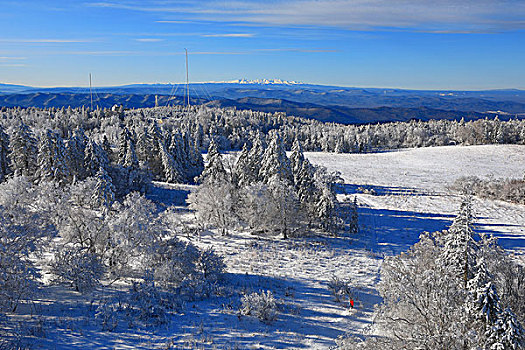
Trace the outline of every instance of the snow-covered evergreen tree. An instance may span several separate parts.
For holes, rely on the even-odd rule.
[[[357,197],[354,197],[354,199],[351,205],[350,210],[350,214],[349,231],[351,234],[355,234],[359,232],[359,221],[358,210]]]
[[[12,163],[12,168],[16,175],[21,175],[30,177],[34,177],[37,169],[37,161],[38,143],[34,136],[32,131],[27,125],[21,122],[16,126],[15,126],[11,134],[10,140],[10,159]]]
[[[472,211],[472,197],[466,196],[461,203],[459,213],[455,218],[450,228],[446,232],[443,254],[443,262],[450,266],[456,272],[458,277],[462,280],[466,289],[468,280],[472,277],[473,270],[476,264],[476,252],[479,248],[473,236],[472,223],[473,218]]]
[[[293,175],[290,163],[290,161],[286,155],[285,149],[279,134],[275,132],[272,136],[272,138],[268,147],[265,151],[260,165],[259,174],[261,181],[268,183],[275,175],[282,181],[293,184]]]
[[[250,175],[251,171],[249,161],[249,150],[247,144],[244,144],[242,150],[237,158],[232,176],[232,182],[238,186],[238,187],[242,187],[250,184],[253,179]]]
[[[292,170],[294,174],[294,179],[296,178],[295,174],[298,174],[303,166],[303,162],[305,161],[305,156],[304,158],[303,150],[298,140],[299,139],[295,139],[292,146],[290,157],[290,161]]]
[[[228,174],[225,169],[223,164],[222,157],[218,150],[216,143],[212,140],[210,143],[206,160],[207,161],[204,170],[200,176],[195,180],[202,183],[206,181],[212,183],[218,182],[222,182],[228,179]]]
[[[319,198],[315,206],[315,212],[318,219],[323,229],[335,235],[340,224],[339,220],[340,220],[338,213],[339,209],[339,205],[334,195],[328,187],[322,187]]]
[[[507,308],[500,314],[493,331],[488,342],[492,344],[489,350],[516,350],[525,348],[525,331],[522,326],[517,320],[513,312]]]
[[[82,180],[86,178],[87,175],[84,166],[85,149],[87,144],[88,140],[84,133],[83,129],[77,129],[73,132],[73,136],[68,140],[66,145],[68,154],[68,166],[74,178]]]
[[[252,146],[248,154],[247,164],[246,169],[246,174],[247,182],[252,183],[261,181],[259,174],[260,169],[261,161],[265,152],[265,144],[262,139],[261,135],[258,131],[252,139]]]
[[[38,160],[38,164],[37,177],[42,181],[54,180],[60,183],[67,183],[71,178],[70,170],[68,167],[67,151],[62,138],[54,132],[48,130],[41,136],[37,158]]]
[[[4,131],[0,124],[0,182],[4,181],[7,176],[11,173],[9,155],[9,140],[8,135]]]
[[[96,176],[100,168],[109,169],[109,160],[106,154],[100,145],[90,139],[87,144],[85,149],[84,164],[84,168],[86,172],[87,176]]]
[[[181,169],[179,165],[173,157],[167,150],[164,144],[159,140],[160,157],[162,162],[164,177],[167,182],[183,182],[184,178]]]
[[[132,139],[131,134],[127,128],[124,128],[121,132],[119,136],[118,155],[118,164],[122,165],[122,166],[135,169],[139,169],[139,162],[136,154],[135,145]]]
[[[115,199],[115,188],[110,177],[107,172],[103,167],[100,167],[95,177],[97,182],[96,183],[95,191],[92,196],[92,202],[99,207],[109,209],[113,203]]]

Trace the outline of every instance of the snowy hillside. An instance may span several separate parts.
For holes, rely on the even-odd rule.
[[[506,146],[489,146],[424,148],[373,154],[352,154],[306,153],[307,158],[313,163],[341,173],[345,183],[340,189],[338,199],[346,206],[357,196],[359,205],[360,234],[337,237],[316,236],[285,240],[259,237],[234,231],[227,237],[206,230],[198,237],[190,238],[200,248],[213,247],[218,254],[224,256],[227,267],[226,285],[216,297],[186,303],[183,311],[168,324],[156,327],[128,326],[120,322],[113,331],[101,330],[100,325],[87,317],[96,309],[96,294],[82,295],[59,286],[50,288],[36,305],[23,308],[18,318],[22,322],[35,306],[42,315],[37,321],[31,321],[34,348],[79,349],[93,348],[102,349],[168,349],[277,349],[281,348],[328,349],[334,346],[336,338],[344,334],[362,334],[373,319],[374,306],[381,301],[376,289],[383,257],[404,251],[417,240],[421,232],[439,230],[448,227],[459,206],[459,197],[446,189],[460,175],[521,177],[525,169],[525,146]],[[495,233],[505,247],[521,256],[525,255],[525,206],[478,199],[473,204],[477,216],[476,229]],[[239,293],[257,292],[270,289],[277,301],[277,320],[266,325],[254,317],[241,315]],[[148,195],[150,199],[166,204],[176,204],[182,213],[186,212],[182,199],[192,187],[155,182],[155,190]],[[330,289],[335,279],[348,282],[349,292],[356,304],[351,309],[346,296],[337,301]],[[185,216],[190,222],[195,216],[189,211]]]

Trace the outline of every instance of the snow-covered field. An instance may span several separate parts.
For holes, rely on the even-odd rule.
[[[101,332],[99,326],[83,316],[92,312],[91,298],[53,286],[48,297],[35,307],[43,314],[44,322],[35,325],[36,332],[44,337],[36,339],[34,348],[79,349],[91,348],[102,349],[199,348],[238,349],[327,349],[335,345],[335,338],[346,333],[361,333],[372,322],[374,305],[380,301],[376,290],[382,258],[405,250],[418,239],[419,232],[445,229],[449,225],[459,205],[460,197],[446,189],[457,177],[469,175],[522,178],[525,171],[525,146],[498,146],[448,147],[415,149],[373,154],[346,154],[306,153],[311,162],[341,173],[345,181],[338,198],[345,204],[358,197],[361,232],[353,237],[311,237],[286,240],[266,239],[239,233],[224,237],[208,232],[191,241],[202,247],[213,246],[217,252],[225,257],[228,273],[223,293],[207,300],[188,303],[182,314],[176,315],[170,324],[159,328],[129,329],[122,325],[113,332]],[[475,199],[474,206],[477,216],[476,229],[493,233],[500,237],[502,245],[523,257],[525,253],[525,206],[493,201]],[[279,315],[277,321],[269,325],[239,313],[240,292],[271,290],[279,301]],[[350,309],[347,300],[336,302],[327,285],[334,276],[350,282],[355,303],[355,309]],[[375,195],[362,193],[357,189],[363,186],[374,189]],[[170,195],[160,195],[163,202],[169,201]]]
[[[387,232],[392,229],[400,234],[406,234],[409,239],[388,243],[406,247],[417,240],[417,233],[423,230],[430,231],[442,228],[451,220],[462,198],[446,188],[461,176],[476,176],[480,178],[523,178],[525,171],[525,145],[484,145],[482,146],[452,146],[414,149],[383,153],[363,154],[333,154],[311,153],[306,155],[312,163],[322,165],[333,171],[339,171],[344,179],[348,193],[355,193],[359,186],[368,185],[375,190],[377,195],[357,194],[359,202],[368,207],[374,214],[370,215],[372,228],[379,230],[378,235],[380,240],[388,241]],[[500,238],[500,244],[520,255],[525,254],[525,206],[498,201],[474,199],[474,208],[478,230],[493,233]]]

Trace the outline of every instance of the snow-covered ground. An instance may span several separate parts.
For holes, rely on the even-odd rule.
[[[113,332],[102,332],[98,325],[84,316],[93,313],[91,298],[54,286],[41,303],[35,306],[43,315],[44,322],[35,324],[35,333],[45,336],[35,340],[35,348],[78,349],[92,348],[101,349],[199,348],[238,349],[327,349],[335,345],[335,338],[345,333],[361,333],[372,322],[374,305],[380,301],[376,290],[382,258],[405,250],[416,241],[421,232],[445,229],[450,223],[462,198],[446,189],[457,177],[468,175],[521,178],[525,170],[525,146],[477,146],[415,149],[373,154],[344,154],[306,153],[312,163],[326,166],[329,170],[340,171],[345,181],[338,198],[346,205],[358,196],[361,232],[355,236],[298,238],[287,240],[263,238],[237,232],[225,237],[208,232],[191,240],[201,247],[213,246],[218,253],[224,256],[228,266],[225,287],[221,295],[202,301],[188,303],[183,313],[176,315],[168,326],[157,328],[129,329],[123,324]],[[497,234],[504,246],[521,256],[525,256],[525,206],[493,201],[475,199],[477,229]],[[270,289],[278,299],[280,311],[277,321],[268,326],[253,318],[239,315],[240,293]],[[347,300],[336,302],[327,284],[334,276],[350,282],[356,307],[350,310]],[[165,204],[181,201],[175,190],[166,185],[158,187],[157,200]],[[362,193],[357,189],[364,186],[374,189],[375,195]]]
[[[356,193],[359,186],[374,188],[376,195],[357,193],[358,200],[370,210],[371,227],[382,232],[378,232],[379,241],[385,240],[384,244],[400,245],[403,249],[418,240],[417,233],[423,230],[430,231],[442,228],[452,219],[462,198],[446,188],[458,178],[464,176],[476,176],[480,178],[523,178],[525,171],[525,145],[484,145],[482,146],[455,146],[424,148],[369,154],[336,154],[308,153],[307,157],[312,163],[322,165],[333,171],[339,171],[344,179],[347,193]],[[519,255],[525,255],[525,206],[498,201],[476,199],[474,201],[474,210],[477,217],[477,230],[495,234],[500,240],[501,245]],[[387,232],[392,229],[400,234],[406,234],[409,239],[387,243],[389,236]]]

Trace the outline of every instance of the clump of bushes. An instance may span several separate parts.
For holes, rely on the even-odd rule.
[[[525,180],[515,179],[490,179],[484,180],[474,176],[467,177],[459,177],[450,187],[450,189],[460,192],[466,192],[479,197],[521,204],[525,204]]]
[[[262,291],[259,293],[256,292],[249,294],[243,296],[241,302],[240,315],[249,315],[258,318],[262,322],[267,324],[271,323],[277,319],[277,303],[272,292],[268,290],[269,291]]]
[[[57,283],[68,284],[75,290],[82,293],[88,292],[93,290],[100,284],[100,280],[104,273],[104,267],[97,255],[90,252],[84,249],[72,248],[66,248],[57,252],[51,265],[51,272],[56,276],[54,280]]]

